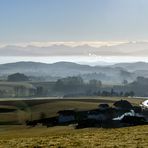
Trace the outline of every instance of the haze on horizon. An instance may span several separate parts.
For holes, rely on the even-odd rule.
[[[148,35],[147,31],[148,21],[147,17],[148,15],[148,8],[147,10],[148,0],[91,0],[75,0],[71,1],[65,0],[20,0],[2,0],[0,4],[0,17],[1,21],[0,26],[0,55],[1,63],[4,63],[20,61],[42,61],[48,63],[60,61],[67,61],[81,63],[96,64],[100,62],[114,63],[121,62],[128,62],[143,61],[148,62],[147,58],[148,56]]]

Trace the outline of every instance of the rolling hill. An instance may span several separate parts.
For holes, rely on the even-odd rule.
[[[7,75],[19,72],[19,73],[23,73],[28,76],[41,77],[47,78],[51,77],[55,77],[59,78],[60,77],[75,76],[79,75],[86,80],[94,79],[103,80],[101,81],[112,83],[112,82],[116,83],[120,83],[125,79],[129,81],[131,81],[135,80],[135,79],[141,71],[141,65],[140,67],[137,63],[122,64],[117,64],[110,66],[96,66],[82,65],[74,63],[68,62],[59,62],[51,64],[40,63],[34,62],[16,62],[18,63],[1,64],[0,67],[0,75],[3,76],[7,76]],[[131,69],[133,68],[131,68],[133,64],[134,64],[135,68],[134,67],[132,72]],[[145,69],[146,71],[146,66],[143,66]],[[146,65],[146,63],[143,63],[143,65]]]

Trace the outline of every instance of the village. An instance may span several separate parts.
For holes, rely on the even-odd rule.
[[[112,107],[107,104],[103,103],[98,105],[98,108],[92,110],[88,110],[78,111],[75,109],[67,109],[59,111],[57,112],[58,116],[56,116],[49,118],[43,118],[36,120],[27,120],[25,125],[33,127],[39,124],[41,124],[44,126],[50,127],[62,125],[73,125],[76,129],[90,127],[115,128],[140,125],[147,125],[148,123],[148,100],[147,100],[143,102],[138,106],[134,106],[129,102],[126,100],[122,100],[114,102],[113,107]]]

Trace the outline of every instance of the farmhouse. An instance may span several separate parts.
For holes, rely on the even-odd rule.
[[[119,100],[121,101],[117,101],[113,104],[116,109],[121,110],[131,110],[133,106],[132,105],[131,103],[126,100]]]
[[[15,86],[14,89],[14,93],[16,97],[23,97],[34,96],[36,93],[36,89],[33,85],[29,84],[25,85]]]
[[[62,110],[58,112],[59,116],[58,117],[58,122],[62,124],[63,122],[63,124],[66,123],[64,124],[69,123],[75,122],[76,118],[76,114],[75,110],[71,109],[67,110]]]
[[[36,93],[36,89],[33,85],[29,83],[25,83],[24,81],[24,83],[18,82],[0,82],[0,97],[25,97],[34,96]]]
[[[87,118],[89,119],[93,119],[98,120],[102,122],[107,120],[111,120],[116,114],[116,109],[111,107],[108,106],[110,105],[104,105],[103,103],[103,107],[93,110],[88,111],[88,115]]]
[[[87,118],[90,119],[96,119],[94,120],[102,121],[106,119],[105,115],[99,110],[101,109],[96,109],[94,110],[90,110],[88,113],[88,114]]]
[[[116,127],[121,127],[135,125],[147,124],[148,118],[148,112],[146,111],[144,112],[140,111],[140,109],[141,108],[132,106],[128,101],[124,100],[121,100],[114,103],[114,107],[110,107],[108,104],[101,104],[100,103],[99,108],[88,110],[83,110],[67,109],[59,111],[58,112],[58,116],[57,116],[50,118],[45,118],[37,120],[27,122],[27,125],[34,126],[38,124],[36,123],[40,123],[43,125],[47,126],[47,127],[59,125],[64,125],[75,124],[76,126],[76,128],[95,127],[101,127],[105,128]]]
[[[143,108],[141,109],[147,109],[148,111],[148,100],[146,100],[144,101],[139,105]]]
[[[98,106],[100,110],[105,110],[109,108],[109,105],[107,104],[102,104],[104,103],[100,104],[98,105],[100,106]]]

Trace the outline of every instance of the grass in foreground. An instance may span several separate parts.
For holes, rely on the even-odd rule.
[[[30,128],[23,125],[5,125],[0,127],[0,148],[22,148],[26,147],[33,148],[65,147],[86,147],[90,148],[99,147],[104,148],[108,147],[109,148],[116,147],[123,148],[121,147],[133,148],[137,147],[144,148],[148,148],[148,126],[139,126],[123,128],[115,129],[90,128],[76,130],[71,126],[65,126],[48,128],[40,126],[34,128]],[[18,110],[17,112],[5,113],[1,113],[0,116],[1,121],[9,121],[24,120],[20,118],[30,117],[30,114],[32,114],[34,118],[38,118],[40,112],[45,112],[47,115],[52,116],[59,110],[67,108],[88,109],[97,108],[98,104],[103,102],[111,104],[115,101],[122,98],[106,98],[93,97],[89,98],[78,98],[75,101],[73,97],[65,100],[61,99],[62,100],[44,100],[32,101],[32,100],[24,102],[25,101],[1,101],[1,107],[10,108],[20,108],[27,107],[27,110]],[[130,99],[131,103],[138,105],[142,100],[136,99]]]
[[[7,130],[8,127],[2,128],[6,130],[0,131],[0,147],[2,148],[7,147],[14,148],[12,147],[19,148],[27,147],[31,148],[36,147],[40,148],[53,147],[86,147],[90,148],[99,147],[104,148],[109,147],[107,148],[117,147],[124,148],[122,147],[133,148],[147,148],[148,146],[148,126],[142,126],[130,127],[114,129],[91,128],[76,130],[71,126],[61,127],[54,127],[50,128],[40,127],[30,128],[19,126],[17,127],[13,126],[8,128]]]

